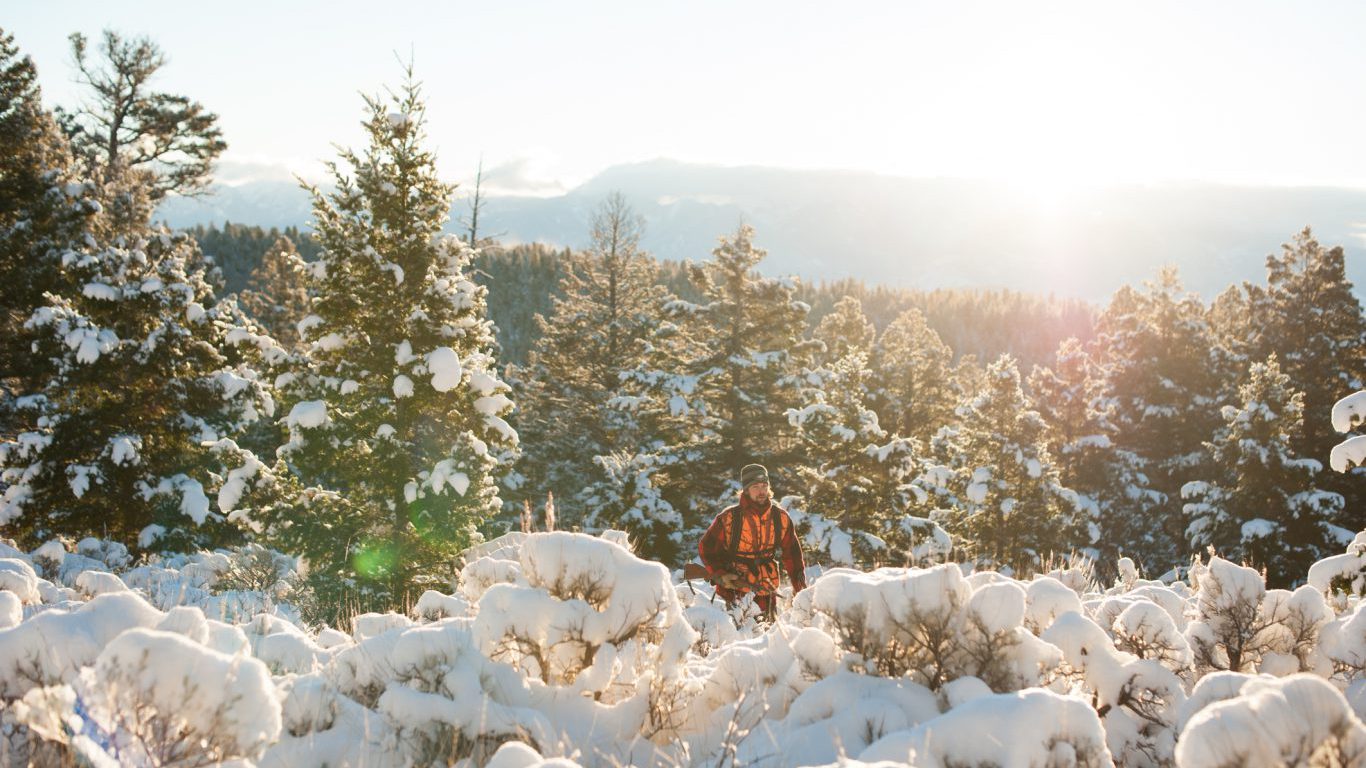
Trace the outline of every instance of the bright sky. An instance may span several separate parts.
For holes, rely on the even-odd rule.
[[[219,176],[239,179],[260,164],[317,176],[334,143],[359,143],[360,91],[373,92],[401,77],[396,55],[413,58],[429,98],[429,131],[446,174],[456,181],[470,177],[481,153],[506,188],[572,185],[613,164],[664,157],[696,162],[869,170],[893,175],[995,178],[1048,189],[1064,184],[1193,179],[1239,183],[1366,185],[1366,157],[1361,138],[1366,116],[1366,4],[1356,0],[1197,2],[1084,0],[1080,2],[720,2],[402,1],[258,2],[51,1],[10,4],[3,25],[36,61],[49,103],[74,100],[66,36],[76,30],[95,38],[103,27],[152,36],[170,58],[159,87],[193,97],[218,114],[230,148]]]

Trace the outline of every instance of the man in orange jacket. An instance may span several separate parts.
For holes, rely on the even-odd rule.
[[[746,593],[752,594],[765,615],[771,617],[776,606],[776,593],[780,583],[779,562],[786,572],[795,593],[805,588],[804,559],[790,515],[772,501],[767,470],[760,464],[748,464],[741,471],[741,489],[738,503],[723,510],[712,522],[699,543],[699,553],[712,582],[717,585],[717,593],[731,606]]]

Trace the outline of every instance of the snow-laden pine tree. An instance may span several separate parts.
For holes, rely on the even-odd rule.
[[[361,152],[345,150],[331,167],[336,190],[326,195],[314,188],[314,231],[323,253],[312,267],[313,312],[299,324],[306,344],[291,370],[276,380],[285,401],[290,439],[279,451],[285,465],[267,473],[247,460],[242,476],[275,482],[274,499],[242,513],[276,547],[308,557],[321,596],[340,599],[338,589],[363,605],[400,606],[422,583],[449,583],[455,555],[472,541],[475,524],[500,510],[495,478],[519,440],[504,418],[513,405],[495,371],[493,327],[486,317],[485,292],[468,274],[472,252],[456,237],[441,234],[454,188],[438,179],[434,155],[424,147],[424,104],[411,74],[402,88],[385,98],[366,98],[368,146]],[[226,506],[254,503],[253,495],[219,500]]]
[[[1091,358],[1103,372],[1107,409],[1113,408],[1117,447],[1136,455],[1142,463],[1138,468],[1149,480],[1148,487],[1167,497],[1144,522],[1153,537],[1148,566],[1156,572],[1185,563],[1188,550],[1180,491],[1185,482],[1200,478],[1202,464],[1208,460],[1205,445],[1219,425],[1216,341],[1208,325],[1205,310],[1198,297],[1184,292],[1174,269],[1167,268],[1141,292],[1126,286],[1117,291],[1097,322],[1097,336],[1093,342]]]
[[[820,343],[803,339],[809,306],[795,299],[796,284],[793,280],[762,277],[756,268],[767,252],[754,246],[752,228],[743,224],[732,237],[723,237],[709,262],[689,265],[689,277],[702,299],[699,303],[675,300],[666,305],[666,313],[679,330],[654,343],[644,365],[628,375],[633,385],[625,402],[667,429],[654,450],[668,469],[665,488],[675,507],[693,514],[690,524],[705,523],[738,486],[738,470],[747,463],[765,464],[780,483],[795,459],[795,432],[786,419],[786,410],[800,405],[800,371],[809,364]]]
[[[856,351],[833,363],[807,373],[802,407],[788,410],[789,421],[800,431],[801,459],[795,468],[797,491],[805,497],[803,510],[838,522],[844,530],[873,534],[897,546],[899,552],[915,547],[913,530],[902,526],[912,506],[924,500],[925,493],[911,484],[919,470],[919,446],[914,439],[891,435],[879,425],[877,415],[865,405],[864,387],[869,374],[864,353]],[[894,552],[880,552],[881,559],[899,565],[905,560]]]
[[[923,314],[914,307],[902,313],[881,333],[871,355],[870,404],[878,414],[881,424],[893,433],[927,442],[938,430],[952,422],[954,410],[960,399],[954,388],[953,352],[927,323]]]
[[[959,428],[945,431],[937,438],[939,457],[947,457],[950,463],[929,469],[925,481],[940,486],[939,498],[952,500],[950,506],[936,510],[933,517],[960,540],[966,550],[983,563],[1004,567],[1036,568],[1052,555],[1065,556],[1075,550],[1094,544],[1079,508],[1077,494],[1063,485],[1046,441],[1046,427],[1039,413],[1029,408],[1014,359],[1005,354],[987,368],[985,391],[958,409]]]
[[[1239,393],[1239,403],[1222,408],[1225,427],[1209,446],[1213,459],[1213,480],[1189,482],[1183,489],[1189,522],[1187,533],[1192,549],[1211,547],[1225,558],[1241,560],[1266,570],[1268,584],[1281,587],[1300,582],[1316,560],[1338,552],[1351,541],[1354,533],[1334,524],[1343,509],[1342,496],[1319,489],[1314,479],[1323,467],[1318,460],[1296,455],[1292,447],[1303,426],[1304,398],[1281,368],[1274,354],[1263,363],[1254,363]]]
[[[230,337],[245,320],[232,302],[214,303],[193,238],[121,217],[113,236],[99,237],[91,230],[60,254],[65,290],[48,294],[45,303],[33,310],[25,326],[35,336],[33,354],[48,373],[36,388],[14,401],[32,426],[0,446],[0,464],[7,487],[0,519],[27,540],[39,541],[59,534],[79,538],[93,534],[150,547],[204,546],[231,536],[232,530],[211,507],[208,495],[221,481],[211,445],[241,432],[247,425],[273,413],[274,405],[255,372],[229,346]],[[106,200],[136,200],[145,190],[119,187],[115,179],[97,190]],[[122,211],[147,210],[137,202]]]
[[[1061,343],[1052,368],[1035,367],[1029,378],[1030,405],[1040,413],[1047,427],[1046,438],[1063,485],[1077,492],[1087,518],[1096,526],[1095,545],[1098,565],[1112,564],[1121,556],[1129,556],[1141,564],[1159,565],[1149,561],[1155,554],[1155,537],[1151,524],[1153,508],[1165,498],[1148,487],[1137,456],[1118,447],[1112,400],[1104,398],[1103,387],[1084,347],[1073,337]],[[1164,561],[1160,567],[1163,572],[1168,566]]]
[[[857,297],[845,295],[836,302],[830,314],[823,317],[812,332],[812,337],[824,343],[826,349],[817,357],[822,365],[834,364],[852,353],[860,352],[867,356],[871,351],[876,333],[875,328],[863,312],[861,303]]]
[[[1267,256],[1267,286],[1246,286],[1253,334],[1249,342],[1252,360],[1262,360],[1274,352],[1293,387],[1304,393],[1304,409],[1311,414],[1327,413],[1342,394],[1361,388],[1366,370],[1366,316],[1345,271],[1345,254],[1342,247],[1323,247],[1307,228],[1282,248],[1282,254]],[[1339,440],[1327,419],[1310,418],[1292,441],[1291,448],[1299,456],[1324,460]],[[1324,476],[1324,487],[1345,495],[1348,511],[1366,508],[1366,474],[1359,470],[1349,474]],[[1336,522],[1352,527],[1346,519]]]
[[[94,195],[73,176],[70,150],[52,115],[44,109],[36,69],[30,58],[21,54],[11,35],[0,30],[0,389],[0,407],[13,396],[38,387],[50,372],[30,355],[31,335],[24,327],[34,308],[44,302],[43,293],[57,289],[62,276],[60,265],[61,252],[95,226],[91,219],[100,207]],[[11,413],[0,418],[0,434],[12,434],[19,426],[3,426],[18,416]]]
[[[294,349],[299,341],[298,323],[310,313],[310,303],[307,291],[307,266],[294,244],[287,236],[281,236],[265,253],[259,266],[252,271],[246,286],[239,294],[238,300],[243,310],[257,322],[279,343],[287,349]]]
[[[534,501],[553,491],[563,519],[580,520],[592,514],[598,526],[619,527],[618,523],[635,533],[644,520],[637,520],[624,508],[602,509],[603,496],[630,492],[617,486],[626,479],[615,460],[611,471],[597,458],[640,447],[640,435],[632,434],[631,421],[623,412],[606,407],[622,388],[620,372],[638,367],[644,356],[643,340],[659,323],[668,293],[659,284],[656,263],[639,247],[644,223],[619,192],[606,198],[594,212],[588,250],[568,258],[549,316],[535,316],[539,333],[525,370],[518,371],[518,429],[525,449],[518,466],[523,494]],[[588,491],[597,501],[592,509],[584,505],[581,492],[603,483],[615,490],[596,488]]]

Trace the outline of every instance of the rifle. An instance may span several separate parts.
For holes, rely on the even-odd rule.
[[[690,581],[696,579],[702,579],[710,582],[713,579],[704,566],[695,562],[689,562],[684,565],[683,572],[683,577],[685,581]]]

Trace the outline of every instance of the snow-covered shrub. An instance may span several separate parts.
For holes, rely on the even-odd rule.
[[[481,764],[502,743],[511,739],[526,740],[543,748],[555,744],[551,723],[540,713],[530,708],[530,693],[524,680],[512,667],[490,661],[479,652],[468,621],[457,620],[433,626],[412,628],[398,632],[389,660],[393,673],[376,705],[392,724],[404,757],[416,765],[449,764],[455,760],[470,758]]]
[[[309,634],[292,623],[263,612],[242,628],[253,656],[265,664],[274,674],[291,673],[301,674],[310,672],[322,666],[331,655],[314,641]]]
[[[512,552],[511,557],[503,556],[482,556],[469,561],[460,572],[459,579],[461,595],[470,602],[476,602],[494,584],[504,583],[526,585],[526,581],[522,574],[522,568],[517,558],[520,548]]]
[[[1353,613],[1343,615],[1323,626],[1320,632],[1319,652],[1331,667],[1331,675],[1340,679],[1359,682],[1366,679],[1366,601],[1358,603]]]
[[[1345,597],[1349,595],[1360,596],[1366,595],[1366,531],[1360,531],[1356,535],[1343,554],[1331,556],[1318,561],[1311,566],[1308,573],[1308,583],[1321,592],[1331,597],[1339,595]],[[1346,605],[1346,600],[1334,600],[1337,605]]]
[[[1194,686],[1183,705],[1179,709],[1177,719],[1177,730],[1182,733],[1191,719],[1203,709],[1214,703],[1234,698],[1249,680],[1256,679],[1258,675],[1224,671],[1219,671],[1202,676]]]
[[[1182,682],[1175,673],[1154,659],[1147,659],[1116,649],[1102,627],[1080,613],[1068,613],[1059,617],[1043,635],[1044,639],[1061,648],[1072,677],[1090,697],[1102,721],[1109,750],[1123,765],[1158,766],[1171,764],[1175,746],[1177,717],[1185,698]],[[1152,603],[1135,603],[1123,616],[1136,607],[1148,606],[1147,615],[1170,619]]]
[[[1196,586],[1196,618],[1187,627],[1186,636],[1194,656],[1194,664],[1198,675],[1217,670],[1250,671],[1257,660],[1260,650],[1258,639],[1264,626],[1261,609],[1266,590],[1261,575],[1254,569],[1237,565],[1216,556],[1210,559],[1207,567],[1192,569],[1192,580]]]
[[[488,588],[479,599],[473,627],[482,652],[494,659],[506,661],[547,684],[569,684],[600,693],[621,673],[628,684],[647,669],[657,669],[660,676],[671,676],[697,636],[685,621],[667,570],[660,563],[642,560],[615,543],[582,534],[555,532],[530,535],[520,547],[520,564],[527,586],[501,582]],[[633,672],[620,669],[634,665]]]
[[[257,757],[280,735],[280,705],[265,665],[252,658],[218,653],[177,634],[135,628],[120,635],[101,652],[92,669],[74,686],[85,705],[86,716],[109,737],[104,753],[123,761],[159,765],[189,765]]]
[[[227,558],[227,567],[217,574],[211,585],[215,593],[232,592],[258,592],[268,595],[277,600],[286,600],[294,588],[299,564],[296,559],[255,544],[248,544],[241,547],[223,551]]]
[[[38,614],[14,628],[0,632],[0,701],[11,701],[22,696],[32,688],[71,682],[83,667],[92,663],[104,648],[126,631],[137,628],[152,627],[161,621],[163,614],[131,591],[98,596],[72,612],[50,611]]]
[[[22,602],[30,604],[42,602],[42,598],[39,589],[39,579],[32,566],[27,561],[14,558],[0,558],[0,590],[6,590],[16,595]]]
[[[1320,631],[1334,616],[1322,593],[1308,584],[1292,592],[1285,590],[1268,590],[1261,609],[1264,627],[1260,640],[1264,645],[1259,663],[1259,671],[1282,676],[1296,672],[1320,671],[1321,656],[1316,653]]]
[[[153,557],[147,563],[117,574],[128,587],[145,595],[155,607],[165,610],[184,605],[197,606],[213,619],[232,623],[245,622],[262,613],[280,614],[297,621],[297,614],[293,602],[302,596],[296,587],[299,580],[298,560],[251,544],[241,548]]]
[[[353,630],[352,634],[356,641],[361,642],[394,629],[400,629],[411,625],[412,621],[406,615],[390,612],[388,613],[366,613],[355,616],[352,620]]]
[[[1248,768],[1271,768],[1290,765],[1355,766],[1366,760],[1366,725],[1353,713],[1342,693],[1320,678],[1304,673],[1281,679],[1253,678],[1242,680],[1235,696],[1204,707],[1191,717],[1184,730],[1176,750],[1177,764],[1184,768],[1211,768],[1236,765]]]
[[[123,569],[131,560],[125,546],[92,538],[83,539],[69,551],[69,541],[61,538],[49,539],[25,558],[42,578],[67,587],[74,587],[76,579],[85,571],[113,571]]]
[[[413,615],[420,620],[429,622],[454,617],[465,617],[470,615],[472,606],[468,601],[457,595],[446,595],[434,590],[428,590],[422,594],[412,610]]]
[[[567,758],[557,758],[545,759],[534,749],[520,742],[514,741],[503,744],[486,764],[484,768],[581,768],[579,764]]]
[[[781,720],[770,719],[755,726],[738,746],[735,755],[738,765],[785,766],[834,764],[844,755],[856,755],[886,735],[909,729],[940,715],[937,697],[923,686],[905,679],[892,679],[863,675],[841,670],[812,684],[793,701]]]
[[[1070,611],[1081,612],[1082,602],[1076,592],[1053,577],[1039,576],[1029,583],[1026,589],[1026,608],[1025,625],[1032,633],[1041,634],[1059,616]]]
[[[391,658],[399,635],[403,630],[395,629],[345,647],[335,655],[324,671],[325,678],[340,694],[367,708],[374,708],[388,683],[396,677]]]
[[[102,594],[129,591],[128,586],[118,577],[110,573],[99,571],[82,571],[75,580],[75,587],[85,598],[92,598]]]
[[[884,568],[867,574],[842,570],[829,572],[809,587],[812,612],[825,620],[817,625],[826,627],[845,650],[858,654],[868,671],[887,676],[909,675],[935,690],[957,675],[962,642],[963,612],[972,592],[958,567],[946,564],[923,572]]]
[[[707,583],[696,585],[689,584],[674,590],[683,608],[683,617],[698,635],[692,647],[692,653],[704,658],[712,651],[726,646],[741,637],[736,623],[724,602],[719,600],[712,585]]]
[[[1036,684],[1060,659],[1057,649],[1039,640],[1024,627],[1026,594],[1018,584],[1009,581],[981,585],[975,592],[957,565],[946,564],[927,569],[880,569],[869,574],[834,570],[812,584],[811,611],[822,618],[816,625],[828,629],[844,649],[858,655],[867,672],[890,676],[906,675],[936,691],[953,678],[969,676],[981,677],[997,690],[1012,690]]]
[[[1331,417],[1334,428],[1338,433],[1346,433],[1358,427],[1366,414],[1366,391],[1359,391],[1338,400],[1332,408]],[[1330,455],[1330,465],[1336,472],[1346,472],[1349,468],[1366,463],[1366,436],[1358,435],[1347,438],[1332,449]]]
[[[1041,689],[979,697],[913,728],[883,737],[857,756],[861,762],[885,761],[922,768],[953,768],[959,766],[1028,766],[1042,768],[1107,768],[1114,764],[1105,742],[1105,734],[1096,712],[1078,698],[1063,696]]]
[[[841,653],[830,636],[818,629],[809,627],[801,629],[785,625],[761,636],[732,643],[714,656],[705,677],[688,702],[685,722],[680,729],[687,741],[689,753],[696,755],[720,755],[733,750],[766,722],[787,718],[792,703],[820,680],[838,672]],[[767,738],[759,735],[760,747],[746,748],[757,755],[768,750],[763,744],[772,742],[775,732],[769,729]]]
[[[22,603],[16,594],[7,590],[0,590],[0,630],[8,629],[19,625],[23,618]]]
[[[279,740],[267,750],[258,763],[259,768],[333,768],[337,766],[368,766],[386,764],[397,749],[396,737],[387,719],[344,695],[319,672],[301,676],[286,675],[277,685],[282,711],[282,732]]]
[[[1170,613],[1157,603],[1147,599],[1134,599],[1113,619],[1109,628],[1117,650],[1134,656],[1139,659],[1150,659],[1175,672],[1185,670],[1193,660],[1189,644],[1177,626]]]

